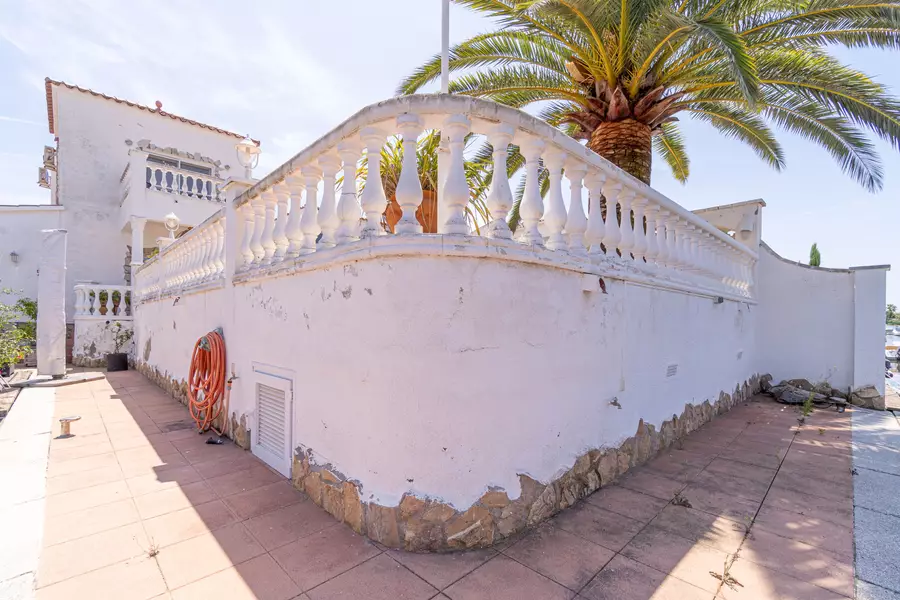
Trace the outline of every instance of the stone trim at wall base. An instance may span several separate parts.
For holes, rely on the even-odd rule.
[[[646,462],[663,450],[709,421],[759,392],[761,376],[755,375],[729,393],[722,391],[713,405],[708,400],[697,406],[686,404],[682,414],[664,422],[659,431],[641,419],[635,434],[617,448],[592,450],[579,457],[571,469],[550,484],[543,484],[524,474],[519,475],[521,490],[519,497],[512,501],[503,489],[491,489],[466,511],[459,511],[446,503],[406,494],[398,506],[389,507],[363,502],[359,484],[328,468],[312,464],[304,451],[295,452],[292,468],[292,481],[295,488],[304,492],[317,504],[358,533],[386,546],[416,552],[435,552],[488,547],[511,535],[545,520],[600,488],[611,484],[630,469]]]

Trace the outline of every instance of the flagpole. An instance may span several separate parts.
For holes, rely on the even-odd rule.
[[[441,66],[441,93],[449,93],[449,6],[450,0],[442,0],[442,43]]]

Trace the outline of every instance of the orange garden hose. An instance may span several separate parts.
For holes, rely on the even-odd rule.
[[[195,345],[191,360],[189,375],[189,410],[200,432],[204,432],[212,428],[219,436],[224,435],[212,425],[222,412],[225,388],[226,360],[225,345],[221,329],[217,329],[199,339]]]

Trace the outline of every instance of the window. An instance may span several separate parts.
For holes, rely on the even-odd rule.
[[[211,176],[212,174],[212,169],[208,167],[205,167],[176,159],[154,155],[148,155],[147,159],[148,163],[152,163],[164,165],[178,169],[195,173]]]

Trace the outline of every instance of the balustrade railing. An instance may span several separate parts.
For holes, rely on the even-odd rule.
[[[114,318],[118,320],[128,320],[132,318],[131,304],[132,300],[130,286],[126,286],[91,284],[79,284],[74,286],[75,297],[74,314],[75,318]]]
[[[756,252],[615,166],[550,125],[523,112],[488,101],[463,96],[433,95],[401,97],[366,108],[308,147],[235,199],[234,204],[242,235],[236,258],[237,274],[269,269],[283,262],[369,238],[424,235],[415,215],[424,197],[415,149],[417,138],[426,130],[441,130],[443,140],[438,173],[438,231],[445,235],[475,235],[465,215],[471,192],[465,171],[465,137],[471,133],[481,136],[491,147],[494,173],[486,201],[491,219],[479,230],[499,244],[520,245],[550,259],[557,256],[588,271],[595,267],[644,280],[671,280],[681,287],[730,297],[750,298]],[[217,262],[224,260],[221,242],[207,244],[202,236],[219,239],[218,227],[207,222],[204,233],[195,231],[171,246],[155,265],[144,265],[141,278],[146,280],[149,270],[156,269],[154,292],[223,274]],[[405,150],[395,194],[402,214],[391,235],[380,224],[388,202],[380,177],[358,182],[358,163],[364,155],[368,157],[368,173],[380,173],[380,152],[391,136],[397,136]],[[513,186],[506,174],[510,145],[517,146],[525,160],[523,199],[520,206],[521,228],[514,236],[506,221],[513,205]],[[545,169],[550,190],[542,197],[540,181]],[[344,181],[339,192],[335,190],[336,177],[342,172]]]
[[[153,297],[161,294],[222,280],[224,276],[225,266],[225,223],[224,210],[220,210],[205,221],[183,235],[138,269],[135,280],[135,294],[137,298]]]
[[[220,180],[209,175],[205,175],[163,164],[147,163],[145,181],[146,188],[152,190],[210,201],[221,202],[221,197],[219,186]]]

